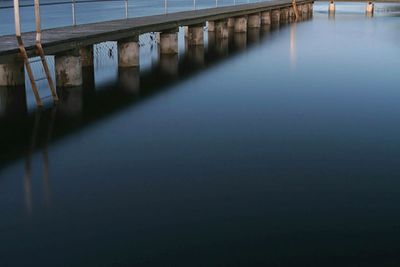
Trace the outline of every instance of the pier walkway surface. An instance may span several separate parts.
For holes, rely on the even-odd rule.
[[[140,34],[148,32],[161,32],[179,26],[189,26],[217,20],[246,15],[276,9],[291,7],[293,3],[289,0],[276,0],[267,2],[247,4],[188,11],[159,15],[108,21],[74,26],[70,26],[44,30],[42,40],[43,47],[46,54],[53,54],[73,49],[106,41],[117,40],[128,38],[135,34]],[[0,63],[14,60],[19,53],[18,46],[14,35],[0,36]],[[28,55],[34,55],[35,49],[35,32],[22,33]],[[296,3],[298,4],[314,2],[309,0],[301,0]]]

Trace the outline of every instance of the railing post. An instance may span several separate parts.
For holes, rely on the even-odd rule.
[[[168,12],[168,0],[164,0],[164,11],[166,15]]]
[[[218,7],[218,0],[215,0],[215,6]]]
[[[128,19],[128,0],[125,0],[125,18]]]
[[[76,19],[75,10],[76,0],[72,0],[72,18],[73,26],[76,26]]]
[[[196,0],[193,0],[193,9],[196,10]]]

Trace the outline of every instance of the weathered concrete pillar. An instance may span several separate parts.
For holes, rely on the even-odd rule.
[[[233,28],[234,27],[235,19],[236,18],[228,18],[228,28]]]
[[[188,27],[188,34],[187,41],[188,39],[188,44],[193,46],[200,45],[204,45],[204,31],[203,24],[198,24],[200,25],[193,25]]]
[[[0,86],[14,86],[23,85],[25,84],[24,73],[24,65],[23,61],[16,60],[15,62],[11,63],[0,64]]]
[[[254,13],[256,14],[252,14],[248,16],[248,20],[247,25],[248,23],[248,28],[259,28],[261,25],[260,13]]]
[[[163,32],[160,35],[160,53],[163,54],[177,54],[178,52],[178,29],[174,29],[169,31]]]
[[[240,17],[236,17],[235,19],[234,26],[234,32],[236,33],[240,33],[247,32],[247,18],[244,16]]]
[[[139,60],[140,59],[139,54],[140,56],[139,49],[138,36],[134,36],[134,37],[126,39],[118,40],[118,67],[137,67],[140,65]]]
[[[63,52],[55,55],[55,62],[56,84],[59,87],[68,87],[81,86],[83,82],[82,75],[82,66],[80,54],[78,49]]]
[[[209,32],[214,32],[215,30],[215,22],[213,21],[208,21],[207,23],[207,27]]]
[[[271,14],[271,22],[274,23],[279,23],[280,19],[280,10],[276,9],[277,10],[273,10]]]
[[[228,27],[227,24],[227,20],[217,20],[219,21],[215,21],[215,25],[216,37],[218,39],[227,39],[229,35]]]
[[[367,14],[371,14],[371,16],[374,12],[374,6],[373,2],[369,1],[366,5],[366,12]]]
[[[82,47],[79,49],[79,53],[80,53],[82,67],[86,67],[93,66],[94,64],[94,60],[93,47],[91,44],[90,46]]]
[[[269,11],[264,11],[266,12],[262,12],[261,15],[261,25],[270,25],[271,23],[271,14],[270,16],[271,12]]]
[[[334,1],[330,1],[329,6],[329,12],[335,12],[335,5]]]
[[[302,7],[302,16],[306,18],[308,18],[309,12],[308,8],[308,4],[303,4]]]
[[[287,8],[282,8],[280,11],[280,21],[282,21],[283,22],[288,20],[289,16],[289,12]]]

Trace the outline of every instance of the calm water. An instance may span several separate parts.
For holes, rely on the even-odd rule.
[[[63,102],[55,109],[27,113],[24,91],[3,90],[0,125],[0,266],[398,266],[400,262],[400,89],[400,17],[392,13],[379,13],[372,18],[365,17],[361,6],[350,12],[337,12],[335,17],[328,17],[325,4],[316,6],[314,17],[310,20],[235,36],[226,43],[215,43],[211,35],[205,49],[181,49],[180,57],[154,58],[140,72],[131,70],[91,84],[90,78],[83,89],[62,92]],[[96,67],[95,77],[116,70],[114,65]]]

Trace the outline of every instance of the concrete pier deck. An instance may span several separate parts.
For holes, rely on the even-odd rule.
[[[96,23],[50,29],[43,31],[42,43],[45,53],[49,55],[106,41],[118,40],[131,37],[131,36],[148,32],[160,32],[181,26],[187,26],[199,24],[208,21],[213,21],[257,13],[265,11],[286,8],[292,6],[291,0],[274,0],[274,1],[213,8],[173,13],[162,15],[157,15],[126,19],[107,21]],[[13,62],[19,53],[17,43],[14,35],[8,35],[6,36],[0,36],[0,63]],[[30,56],[35,55],[35,32],[28,32],[22,34],[27,51]],[[301,0],[296,2],[299,4],[312,3],[312,0]]]

